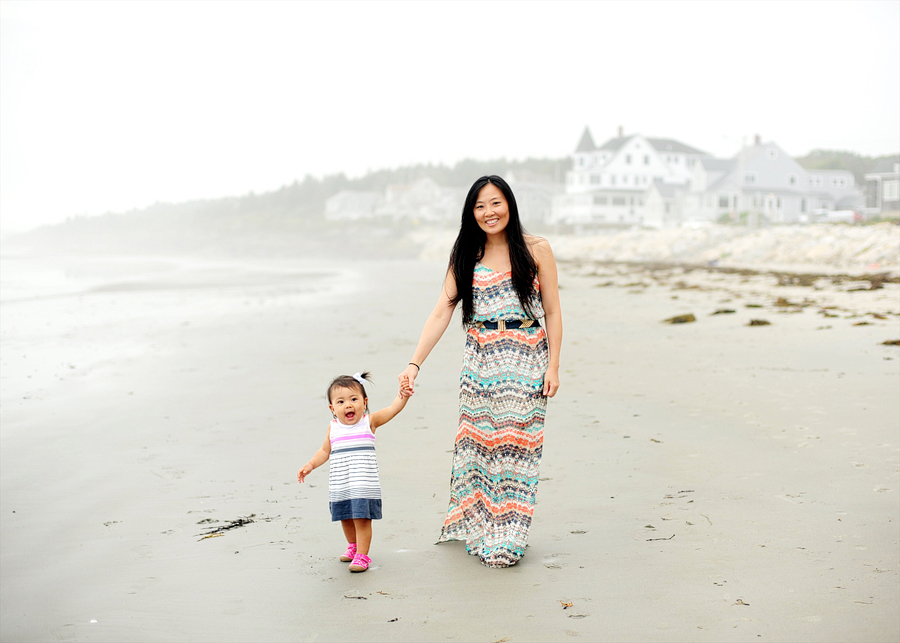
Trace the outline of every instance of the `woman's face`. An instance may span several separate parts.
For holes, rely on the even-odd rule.
[[[509,221],[509,212],[508,203],[501,190],[495,185],[488,183],[479,191],[474,209],[474,216],[479,226],[486,234],[491,235],[505,233],[505,229]]]

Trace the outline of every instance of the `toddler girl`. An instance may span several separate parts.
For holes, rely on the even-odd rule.
[[[340,521],[348,544],[346,552],[340,557],[340,561],[349,562],[350,572],[366,572],[371,561],[368,555],[371,538],[371,521],[382,517],[381,494],[374,443],[376,429],[394,418],[407,404],[410,389],[402,388],[390,406],[370,414],[364,383],[369,380],[369,372],[336,377],[327,389],[327,397],[333,417],[324,444],[298,472],[298,479],[301,484],[310,472],[331,459],[329,478],[329,504],[333,521]]]

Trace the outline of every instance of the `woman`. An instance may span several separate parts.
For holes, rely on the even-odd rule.
[[[465,540],[468,553],[479,556],[486,567],[506,567],[514,564],[523,556],[533,512],[542,450],[544,420],[547,398],[555,395],[559,386],[559,359],[562,331],[556,264],[548,241],[523,233],[515,199],[509,185],[499,176],[484,176],[474,183],[465,200],[459,234],[452,250],[442,293],[424,328],[411,362],[398,379],[412,390],[421,365],[447,329],[455,307],[461,303],[463,322],[467,332],[459,399],[460,418],[454,453],[449,509],[439,541]]]

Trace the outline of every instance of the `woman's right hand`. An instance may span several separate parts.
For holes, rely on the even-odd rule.
[[[418,374],[418,369],[414,364],[409,364],[407,368],[397,376],[401,388],[407,388],[411,396],[414,392],[414,382]]]

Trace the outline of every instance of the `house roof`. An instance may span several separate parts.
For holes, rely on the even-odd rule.
[[[707,153],[696,149],[673,139],[655,138],[647,138],[646,139],[657,152],[671,152],[687,154],[691,154],[707,156]],[[610,151],[614,152],[620,149],[623,145],[634,137],[634,135],[630,136],[611,138],[598,149],[605,151]]]
[[[716,172],[729,172],[735,165],[735,159],[725,159],[710,157],[705,157],[700,160],[703,168],[709,171]]]
[[[900,156],[893,156],[880,159],[875,165],[867,174],[872,173],[891,173],[895,172],[894,167],[895,163],[900,163]]]
[[[577,148],[575,153],[582,152],[590,152],[595,151],[596,147],[588,127],[585,127],[585,129]]]
[[[656,150],[660,152],[672,152],[688,154],[707,155],[707,153],[679,142],[672,139],[656,138],[646,138]]]
[[[655,179],[654,182],[655,187],[663,198],[675,198],[676,189],[684,186],[677,186],[672,184],[668,184],[664,183],[661,179]]]

